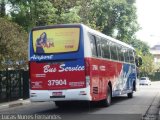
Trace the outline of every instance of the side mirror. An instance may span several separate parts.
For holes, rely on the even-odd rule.
[[[142,58],[140,57],[138,57],[139,66],[143,65],[142,64]]]
[[[142,64],[142,59],[139,55],[137,58],[136,56],[135,62],[137,67],[140,67]]]

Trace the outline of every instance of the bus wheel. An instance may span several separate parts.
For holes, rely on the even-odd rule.
[[[127,94],[128,98],[133,98],[133,92]]]
[[[106,99],[105,99],[101,101],[103,106],[107,107],[107,106],[111,105],[112,94],[111,96],[112,92],[110,86],[108,86],[107,89],[107,95]]]
[[[136,86],[135,85],[135,81],[133,84],[132,92],[131,92],[127,94],[128,98],[133,98],[133,91],[135,90]]]

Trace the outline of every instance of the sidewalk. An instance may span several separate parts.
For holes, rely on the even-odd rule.
[[[18,100],[12,101],[1,103],[0,104],[0,110],[3,109],[14,107],[23,105],[31,103],[30,102],[30,100],[28,99],[22,100],[24,99],[20,99]]]

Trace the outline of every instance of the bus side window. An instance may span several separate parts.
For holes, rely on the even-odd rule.
[[[122,61],[123,63],[124,59],[124,55],[123,48],[120,44],[120,46],[117,46],[118,55],[119,61]]]
[[[124,51],[125,62],[130,62],[129,57],[129,53],[127,48],[125,48]]]
[[[117,50],[116,43],[112,42],[110,42],[110,47],[111,55],[111,59],[116,60],[118,60]]]
[[[101,43],[101,38],[97,36],[96,37],[97,49],[98,57],[101,57],[102,56]]]
[[[110,49],[108,40],[102,39],[101,44],[102,52],[102,56],[103,58],[107,58],[110,59]]]
[[[130,61],[131,63],[135,63],[134,56],[134,52],[131,50],[129,50]]]
[[[96,56],[97,58],[97,51],[96,44],[96,40],[94,35],[89,34],[90,44],[91,46],[92,56]]]

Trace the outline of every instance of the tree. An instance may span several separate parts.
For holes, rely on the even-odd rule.
[[[134,38],[135,39],[130,39],[132,40],[128,41],[128,44],[132,45],[133,47],[142,52],[141,53],[141,54],[146,55],[148,54],[151,55],[150,52],[150,48],[147,43],[144,42],[138,39]]]
[[[153,56],[149,55],[144,55],[146,56],[142,56],[143,62],[143,64],[140,69],[142,73],[148,76],[148,75],[152,75],[154,72],[155,68],[154,67]]]
[[[17,0],[10,0],[11,4],[12,4],[12,8],[11,15],[13,21],[24,27],[26,31],[29,31],[32,27],[37,26],[48,25],[52,23],[52,24],[56,21],[55,18],[55,13],[56,9],[54,8],[52,3],[50,1],[46,0],[28,0],[23,1]]]
[[[78,14],[79,10],[79,6],[75,6],[77,5],[77,1],[67,0],[69,1],[63,0],[34,0],[27,0],[23,1],[17,0],[10,0],[10,1],[12,5],[12,13],[11,11],[12,20],[25,28],[26,31],[30,30],[32,27],[37,26],[47,25],[54,24],[74,23],[80,22],[80,18]]]
[[[58,24],[73,23],[78,23],[82,20],[81,19],[79,15],[80,5],[80,0],[75,1],[77,0],[50,0],[50,1],[53,5],[56,10],[55,14],[56,14],[55,20],[56,19],[55,23]]]
[[[4,17],[6,14],[6,9],[5,8],[6,2],[5,1],[7,0],[0,0],[0,17]]]
[[[140,67],[140,71],[141,75],[145,76],[152,75],[155,69],[153,55],[152,57],[151,53],[146,53],[148,54],[145,53],[144,55],[143,50],[136,49],[136,53],[142,57],[142,66]]]
[[[18,25],[14,23],[9,21],[9,20],[2,18],[0,18],[0,51],[0,68],[3,69],[5,68],[19,66],[19,62],[23,63],[24,64],[20,64],[23,66],[27,60],[27,45],[28,37],[27,33],[23,30],[23,28]]]
[[[138,22],[137,24],[136,7],[134,6],[135,0],[95,0],[94,3],[94,4],[91,10],[90,19],[90,23],[95,23],[97,29],[98,29],[105,34],[116,38],[124,42],[128,42],[127,43],[132,39],[134,39],[134,36],[137,31],[138,31],[139,27]],[[115,34],[116,31],[116,36]]]

